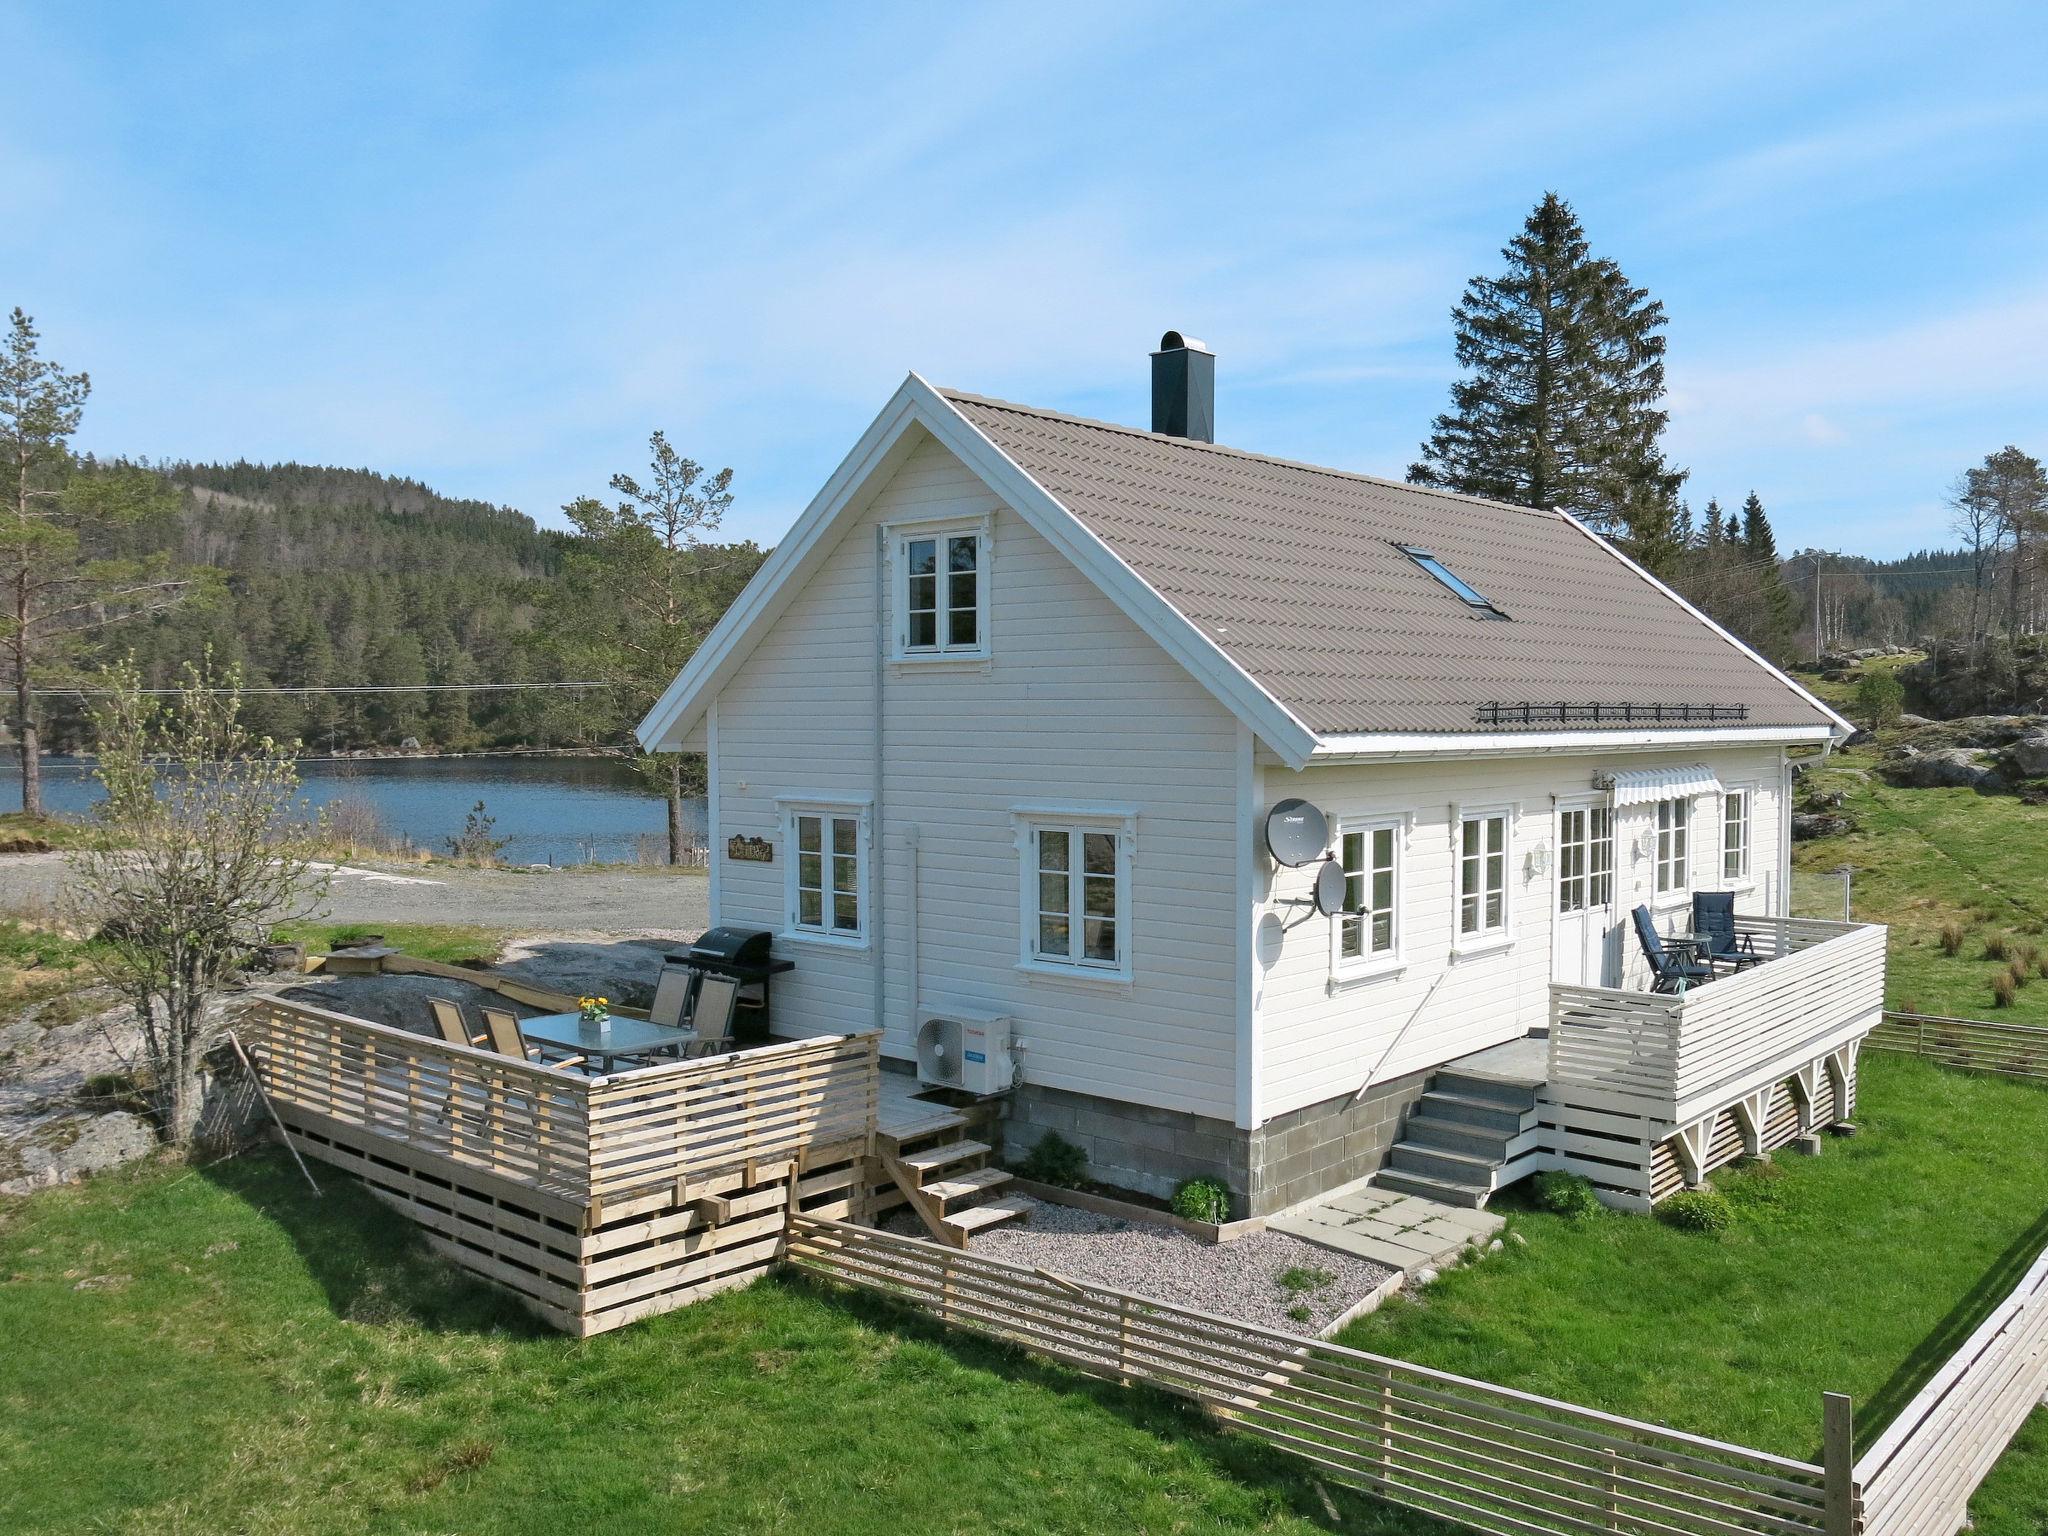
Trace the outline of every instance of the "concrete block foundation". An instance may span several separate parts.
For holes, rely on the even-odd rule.
[[[1098,1182],[1164,1199],[1188,1178],[1207,1177],[1222,1181],[1233,1192],[1233,1218],[1269,1215],[1378,1170],[1399,1134],[1407,1112],[1424,1091],[1434,1071],[1426,1070],[1376,1085],[1361,1097],[1347,1094],[1297,1109],[1248,1132],[1220,1119],[1032,1085],[1019,1085],[1002,1100],[1002,1158],[1013,1163],[1023,1158],[1049,1130],[1078,1145],[1088,1156],[1088,1176]]]

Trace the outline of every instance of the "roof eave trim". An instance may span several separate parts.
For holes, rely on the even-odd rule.
[[[1838,745],[1844,743],[1857,729],[1851,722],[1758,652],[1610,542],[1562,510],[1553,509],[1555,514],[1708,627],[1774,677],[1802,701],[1833,722],[1832,739]]]
[[[701,716],[726,676],[751,649],[756,626],[776,613],[787,581],[820,544],[846,506],[855,499],[919,415],[917,396],[909,381],[900,387],[649,711],[634,731],[644,751],[676,751],[675,743]]]
[[[1590,754],[1719,746],[1820,744],[1834,739],[1833,729],[1817,723],[1805,726],[1789,726],[1625,731],[1573,731],[1494,733],[1369,733],[1322,736],[1310,757],[1315,764],[1346,763],[1421,757],[1510,757],[1522,755]]]
[[[941,419],[925,421],[929,429],[1117,605],[1136,626],[1173,658],[1290,767],[1299,770],[1309,762],[1318,740],[1311,729],[1144,578],[1116,551],[985,434],[954,403],[913,373],[906,387],[916,387]]]

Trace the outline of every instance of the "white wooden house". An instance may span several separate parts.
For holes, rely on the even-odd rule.
[[[1154,360],[1154,432],[1083,420],[906,381],[639,729],[648,748],[708,754],[713,922],[770,929],[795,970],[775,982],[777,1034],[835,1033],[879,1023],[886,1057],[911,1069],[927,1018],[990,1019],[1015,1071],[1002,1104],[1012,1154],[1054,1129],[1084,1147],[1100,1180],[1162,1195],[1193,1174],[1222,1177],[1247,1213],[1264,1214],[1365,1174],[1466,1201],[1538,1166],[1578,1167],[1618,1204],[1639,1205],[1722,1162],[1849,1112],[1856,1041],[1877,1021],[1883,934],[1787,920],[1790,760],[1848,732],[1842,718],[1571,519],[1213,446],[1213,356],[1170,332]],[[1653,996],[1627,919],[1639,903],[1681,934],[1700,889],[1730,889],[1767,963],[1676,998]],[[1327,917],[1311,901],[1317,866],[1281,867],[1268,853],[1265,821],[1286,798],[1320,808],[1348,909]]]

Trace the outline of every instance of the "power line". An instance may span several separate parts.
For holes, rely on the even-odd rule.
[[[566,681],[558,682],[457,683],[406,685],[346,685],[230,687],[225,685],[204,687],[196,691],[212,693],[239,693],[245,696],[336,694],[346,695],[436,692],[464,692],[569,689],[602,689],[620,685],[601,681]],[[41,696],[85,697],[116,696],[121,690],[53,687],[31,690]],[[178,696],[193,690],[174,687],[135,690],[144,695]]]

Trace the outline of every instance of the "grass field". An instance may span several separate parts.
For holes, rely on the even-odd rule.
[[[457,924],[391,924],[299,922],[280,926],[273,933],[280,942],[305,942],[312,953],[326,953],[339,942],[381,933],[385,943],[409,956],[449,964],[492,961],[504,943],[505,933],[491,928]]]
[[[1806,781],[1825,791],[1839,790],[1858,831],[1795,845],[1794,906],[1803,915],[1840,918],[1842,886],[1828,871],[1850,865],[1855,917],[1892,925],[1887,998],[1893,1008],[1966,1017],[2048,1023],[2048,983],[2038,964],[2048,952],[2048,807],[2027,805],[2014,796],[1978,794],[1968,789],[1903,789],[1887,785],[1875,775],[1876,754],[1861,748],[1837,754]],[[2028,982],[2019,989],[2010,1008],[1996,1013],[1990,980],[2011,961],[1986,958],[1986,945],[2002,941],[2013,955],[2034,951]],[[1965,930],[1962,948],[1952,957],[1941,950],[1941,929],[1952,922]]]
[[[1410,1536],[1446,1528],[1324,1489],[1282,1454],[1218,1431],[1170,1399],[1100,1384],[937,1329],[876,1301],[780,1279],[580,1344],[543,1331],[506,1299],[424,1254],[401,1221],[328,1170],[314,1202],[287,1163],[266,1154],[198,1171],[175,1166],[132,1171],[0,1209],[0,1307],[11,1323],[0,1373],[0,1530],[30,1532],[801,1531],[806,1533],[1338,1531]],[[1895,1405],[1950,1347],[2029,1241],[2038,1247],[2048,1092],[1946,1074],[1907,1059],[1875,1058],[1868,1069],[1863,1135],[1810,1161],[1787,1157],[1780,1179],[1733,1178],[1743,1217],[1725,1238],[1686,1236],[1647,1218],[1514,1216],[1528,1243],[1443,1280],[1423,1304],[1403,1306],[1352,1330],[1354,1343],[1808,1455],[1823,1385],[1856,1391],[1869,1415]],[[2037,1532],[2048,1515],[2048,1424],[2039,1416],[1978,1501],[1982,1536]]]

